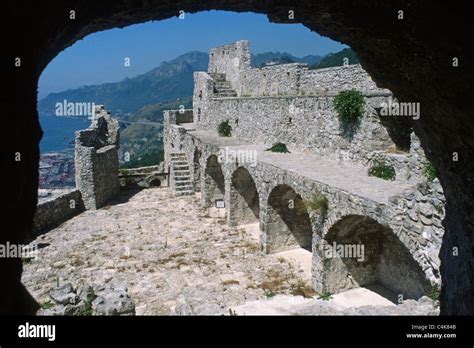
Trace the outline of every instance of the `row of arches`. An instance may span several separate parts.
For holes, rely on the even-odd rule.
[[[266,253],[276,253],[300,248],[312,253],[313,287],[321,292],[335,293],[359,287],[383,288],[384,296],[394,301],[408,298],[418,298],[425,294],[431,285],[420,266],[406,247],[389,227],[378,222],[371,217],[355,214],[343,216],[328,228],[323,236],[324,229],[319,219],[311,219],[309,212],[305,206],[303,197],[290,186],[286,184],[278,184],[265,194],[263,186],[258,188],[252,175],[246,167],[239,166],[229,175],[228,190],[228,197],[226,197],[226,183],[224,171],[216,155],[210,155],[205,162],[201,191],[205,207],[216,206],[218,201],[224,201],[227,221],[230,227],[255,223],[259,223],[261,248]],[[352,247],[341,254],[336,250]],[[201,167],[194,165],[200,171]],[[199,178],[201,173],[195,173]],[[347,255],[348,250],[353,254]],[[321,273],[315,276],[315,272]]]

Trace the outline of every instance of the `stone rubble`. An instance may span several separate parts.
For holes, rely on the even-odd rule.
[[[109,205],[96,211],[86,211],[38,238],[34,243],[43,243],[48,246],[39,249],[37,258],[25,263],[22,281],[41,305],[54,300],[55,307],[39,310],[38,315],[77,315],[84,312],[84,303],[91,302],[93,315],[221,315],[229,315],[235,307],[254,301],[263,301],[283,295],[296,298],[306,286],[302,270],[288,260],[263,254],[259,251],[258,243],[250,233],[243,229],[227,227],[223,220],[209,216],[208,211],[200,207],[198,196],[175,197],[168,188],[151,188],[140,191],[125,191]],[[316,314],[317,310],[306,309],[297,314]],[[394,310],[377,309],[387,314]],[[415,310],[413,303],[407,310]],[[329,310],[321,314],[332,314]],[[325,301],[314,299],[316,303]]]
[[[39,310],[37,314],[47,316],[59,316],[63,315],[72,316],[101,315],[135,315],[135,304],[128,294],[126,287],[120,285],[116,286],[106,286],[99,285],[93,286],[89,285],[85,285],[76,290],[73,287],[69,282],[53,289],[48,293],[51,300],[43,304],[43,308]]]

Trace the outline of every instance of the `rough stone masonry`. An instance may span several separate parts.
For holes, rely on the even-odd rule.
[[[202,207],[224,206],[228,226],[236,226],[253,222],[260,224],[260,249],[267,253],[303,248],[312,251],[313,288],[320,293],[334,293],[357,287],[378,283],[403,298],[419,298],[441,281],[438,255],[444,230],[441,223],[445,215],[443,189],[436,178],[431,184],[423,174],[422,167],[427,161],[418,139],[405,122],[380,116],[380,106],[393,96],[389,90],[378,88],[359,64],[311,71],[304,64],[287,64],[251,69],[248,41],[239,42],[214,48],[210,52],[208,72],[195,72],[195,84],[192,110],[193,120],[179,120],[179,111],[165,111],[164,133],[165,167],[171,169],[171,178],[177,162],[190,174],[195,192],[200,191]],[[349,137],[343,132],[333,105],[337,92],[355,88],[363,94],[365,105],[359,128]],[[326,258],[323,249],[339,244],[365,245],[365,262],[359,262],[346,256]],[[394,167],[396,174],[394,182],[368,176],[367,169],[376,160],[382,159]],[[323,194],[327,201],[327,209],[323,212],[293,208],[312,199],[315,194]],[[222,151],[240,153],[256,153],[257,162],[239,162],[237,155],[231,160],[222,160]],[[290,154],[274,154],[265,150],[275,142],[284,142],[290,150]],[[232,137],[218,137],[217,126],[227,120],[232,128]],[[179,181],[171,180],[171,187],[179,192]]]
[[[76,176],[76,186],[80,190],[84,204],[86,209],[96,209],[101,207],[111,198],[118,194],[119,190],[118,168],[119,166],[118,156],[119,140],[119,126],[117,121],[113,119],[103,106],[96,106],[93,114],[91,125],[88,129],[76,132],[75,160]]]

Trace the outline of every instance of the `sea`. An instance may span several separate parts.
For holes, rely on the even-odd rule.
[[[40,122],[43,133],[43,137],[40,143],[40,153],[59,152],[74,148],[75,136],[75,131],[89,128],[90,122],[86,117],[64,117],[40,115]]]

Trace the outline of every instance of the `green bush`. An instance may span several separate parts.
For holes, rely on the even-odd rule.
[[[319,192],[318,192],[313,195],[311,200],[305,202],[306,207],[320,214],[327,211],[328,207],[328,200],[326,196]]]
[[[280,153],[289,153],[288,149],[287,148],[286,144],[279,142],[274,144],[269,148],[265,150],[268,151]]]
[[[381,160],[376,160],[370,168],[368,172],[369,176],[373,176],[386,180],[395,180],[396,175],[394,167],[387,164],[386,163],[385,161]]]
[[[439,285],[437,284],[433,284],[435,285],[431,285],[426,295],[430,298],[435,301],[439,300],[440,292],[441,290]]]
[[[228,120],[221,122],[218,127],[218,134],[221,136],[226,137],[230,137],[231,135],[232,128],[230,125]]]
[[[364,101],[362,93],[356,90],[349,90],[347,91],[342,91],[335,97],[333,102],[335,110],[338,114],[340,121],[345,125],[353,125],[357,123],[362,116],[364,104]]]
[[[46,302],[41,304],[41,308],[44,309],[49,309],[53,307],[54,305],[54,303],[49,300],[49,301]]]
[[[431,162],[425,162],[423,166],[422,172],[429,182],[432,182],[437,176],[436,170]]]
[[[332,294],[327,292],[326,292],[322,294],[318,297],[318,299],[326,301],[328,301],[332,299],[333,299]]]

